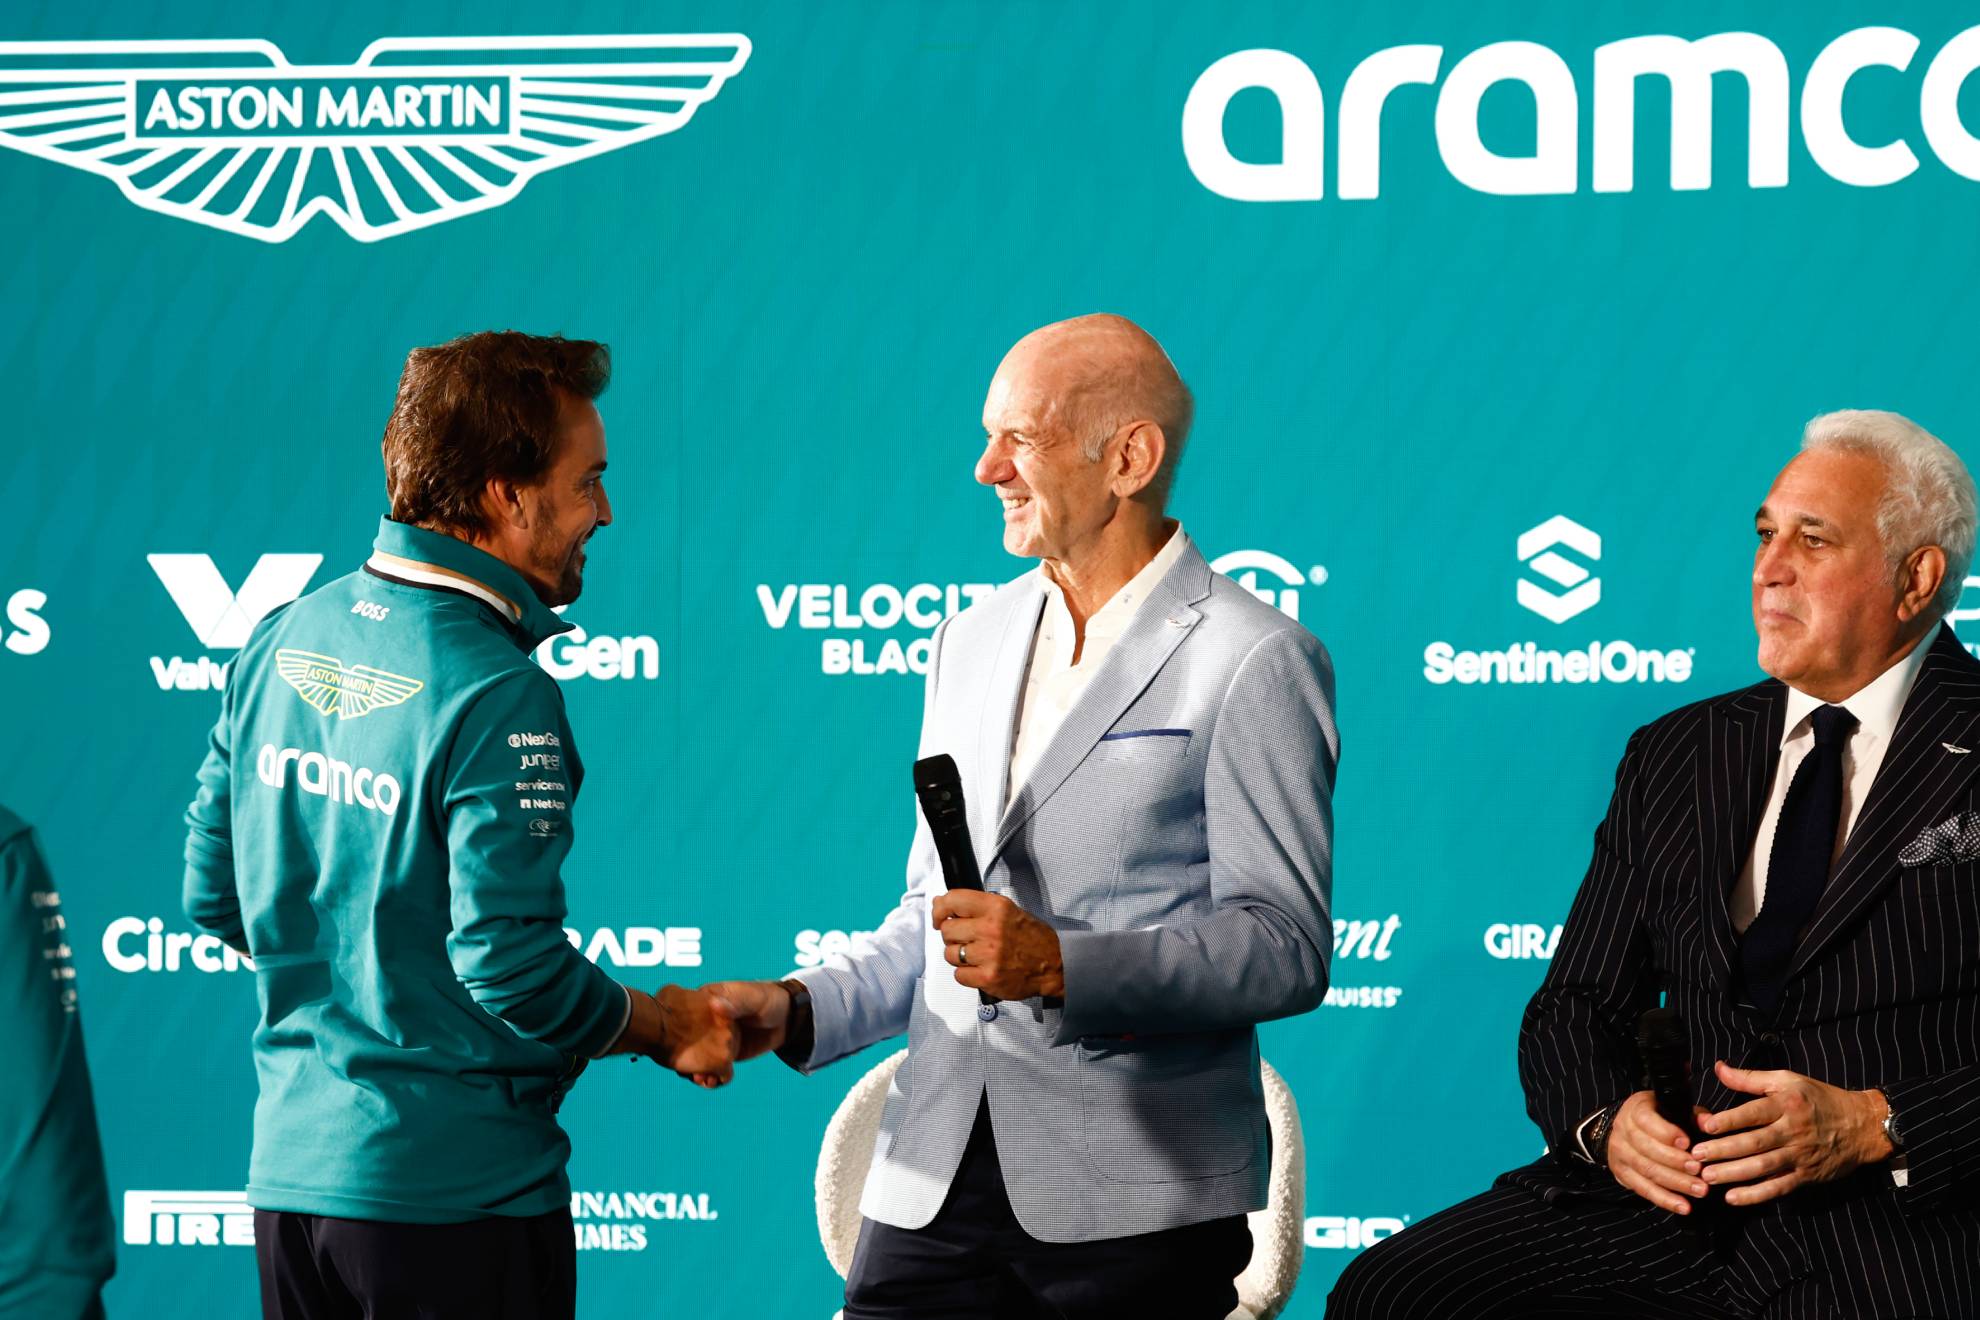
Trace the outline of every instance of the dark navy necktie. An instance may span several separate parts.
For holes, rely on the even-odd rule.
[[[1823,705],[1811,713],[1815,744],[1802,760],[1788,789],[1774,834],[1763,905],[1743,937],[1740,950],[1745,989],[1750,1002],[1769,1015],[1777,1010],[1800,934],[1814,914],[1827,882],[1834,857],[1843,795],[1843,753],[1849,735],[1859,721],[1841,706]]]

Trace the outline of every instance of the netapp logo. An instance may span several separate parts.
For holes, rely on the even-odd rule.
[[[741,34],[383,38],[348,65],[294,65],[268,40],[0,42],[0,99],[23,110],[0,118],[0,145],[102,175],[143,208],[269,243],[284,242],[321,214],[359,241],[377,241],[506,204],[537,174],[676,131],[747,63],[752,44]]]
[[[316,554],[262,554],[237,593],[229,587],[208,554],[149,554],[146,559],[201,645],[209,649],[239,649],[265,615],[301,596],[324,557]],[[232,662],[216,662],[204,655],[188,661],[177,656],[152,658],[150,664],[161,691],[215,691],[224,688]],[[1,56],[9,43],[0,43]]]
[[[570,1206],[578,1250],[644,1251],[649,1244],[647,1226],[650,1222],[681,1221],[710,1222],[720,1217],[710,1205],[708,1193],[640,1192],[573,1192]]]
[[[127,1190],[124,1194],[123,1243],[132,1246],[254,1246],[253,1210],[248,1206],[245,1192]]]
[[[929,633],[946,618],[995,592],[996,584],[915,584],[904,588],[881,582],[859,589],[842,584],[788,584],[775,588],[766,583],[756,585],[757,599],[768,627],[779,632],[794,622],[799,629],[839,633],[896,630],[905,627]],[[926,635],[903,643],[898,637],[879,638],[870,653],[866,638],[839,635],[821,638],[821,671],[828,675],[926,674],[932,642]]]
[[[1557,924],[1550,928],[1535,924],[1518,924],[1498,923],[1488,927],[1484,934],[1484,947],[1492,958],[1504,960],[1551,960],[1563,928]]]
[[[1328,570],[1323,566],[1313,566],[1308,573],[1303,573],[1288,560],[1271,552],[1259,550],[1238,550],[1220,556],[1209,564],[1212,570],[1231,578],[1252,595],[1297,621],[1300,616],[1300,599],[1297,588],[1307,585],[1319,586],[1328,580]],[[1270,574],[1265,584],[1260,586],[1259,573]]]
[[[1401,1232],[1411,1218],[1315,1216],[1304,1220],[1304,1241],[1307,1248],[1360,1250]]]
[[[1600,599],[1600,580],[1578,564],[1561,556],[1554,547],[1567,547],[1589,561],[1601,560],[1601,540],[1598,534],[1565,517],[1557,515],[1519,535],[1516,548],[1518,560],[1562,589],[1557,593],[1523,576],[1516,583],[1516,601],[1523,607],[1558,625],[1594,606]]]
[[[1596,193],[1627,193],[1634,189],[1636,93],[1639,80],[1657,77],[1669,86],[1671,125],[1670,188],[1699,191],[1713,186],[1714,74],[1735,74],[1745,81],[1748,187],[1779,188],[1789,183],[1791,76],[1784,53],[1764,36],[1734,31],[1688,40],[1669,35],[1634,36],[1597,47],[1593,55],[1592,174]],[[1448,174],[1468,189],[1494,195],[1573,194],[1580,189],[1581,93],[1569,63],[1546,45],[1506,40],[1476,49],[1451,66],[1435,96],[1436,147]],[[1196,179],[1211,192],[1243,202],[1317,201],[1325,197],[1325,109],[1322,89],[1308,64],[1282,49],[1251,49],[1227,54],[1201,73],[1185,99],[1181,118],[1183,156]],[[1845,124],[1846,92],[1859,73],[1873,69],[1910,70],[1921,40],[1897,27],[1872,26],[1843,33],[1814,57],[1801,84],[1798,113],[1803,145],[1819,170],[1855,188],[1889,186],[1913,174],[1921,162],[1907,137],[1867,146]],[[1380,195],[1382,106],[1404,87],[1437,85],[1446,48],[1422,43],[1381,50],[1361,61],[1344,82],[1338,106],[1336,190],[1341,199],[1374,199]],[[1963,125],[1958,108],[1962,89],[1980,63],[1980,26],[1959,32],[1936,53],[1918,83],[1919,125],[1933,154],[1955,175],[1980,181],[1980,141]],[[1277,99],[1282,127],[1278,159],[1258,164],[1237,159],[1224,139],[1225,110],[1238,92],[1266,89]],[[1520,84],[1536,105],[1532,154],[1503,155],[1485,144],[1477,120],[1482,99],[1501,84]]]
[[[39,654],[48,645],[51,635],[49,624],[39,616],[47,601],[46,593],[35,589],[21,589],[7,597],[5,605],[5,619],[11,630],[0,628],[0,636],[7,651],[23,656]]]
[[[1584,647],[1556,651],[1534,642],[1515,642],[1502,650],[1468,650],[1437,640],[1425,646],[1423,676],[1432,684],[1492,684],[1683,683],[1691,678],[1696,648],[1654,650],[1619,640],[1590,642]],[[1593,563],[1602,557],[1600,535],[1559,514],[1519,535],[1515,548],[1520,563],[1562,589],[1557,592],[1524,577],[1516,581],[1515,600],[1521,607],[1559,624],[1586,612],[1601,600],[1601,579],[1558,552],[1562,547]]]
[[[564,933],[569,943],[593,963],[604,961],[621,968],[640,968],[662,966],[693,967],[702,965],[702,927],[673,927],[663,928],[636,926],[621,929],[598,928],[587,942],[579,930],[566,927]]]
[[[100,944],[105,963],[119,973],[164,972],[175,973],[188,968],[204,973],[232,972],[243,968],[253,970],[252,962],[211,934],[200,932],[168,931],[162,919],[125,916],[112,920],[106,927]]]

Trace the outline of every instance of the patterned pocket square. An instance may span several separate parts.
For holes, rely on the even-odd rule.
[[[1980,812],[1966,811],[1924,830],[1899,852],[1898,859],[1903,866],[1938,865],[1980,860]]]

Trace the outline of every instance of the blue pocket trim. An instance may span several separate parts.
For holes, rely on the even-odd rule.
[[[1159,728],[1106,733],[1099,741],[1109,741],[1148,737],[1191,737],[1192,730],[1173,728]]]

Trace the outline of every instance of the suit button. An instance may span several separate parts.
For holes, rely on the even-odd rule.
[[[1779,1044],[1781,1039],[1777,1032],[1768,1031],[1761,1033],[1759,1038],[1762,1043],[1770,1046]]]
[[[977,1015],[981,1021],[986,1023],[994,1021],[998,1015],[998,1007],[992,1003],[978,1006]]]

